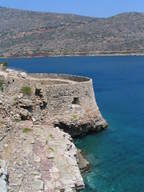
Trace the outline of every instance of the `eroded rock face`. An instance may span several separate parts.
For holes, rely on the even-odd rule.
[[[82,173],[89,171],[90,171],[91,165],[90,167],[90,163],[87,161],[88,160],[84,158],[84,155],[83,155],[81,150],[78,150],[77,154],[78,162],[79,167]]]
[[[76,117],[73,121],[73,119],[66,118],[61,120],[62,119],[56,120],[54,124],[63,130],[68,133],[73,137],[83,136],[89,133],[99,132],[107,128],[108,124],[107,123],[102,117],[101,114],[100,116],[92,117],[94,118],[87,119],[87,116],[85,116],[80,119],[81,118],[76,119]]]
[[[95,100],[92,84],[91,80],[83,77],[63,76],[40,74],[31,76],[26,74],[11,70],[0,71],[0,125],[0,159],[4,159],[1,161],[0,174],[0,191],[6,192],[8,184],[8,192],[15,192],[19,191],[24,192],[65,192],[76,191],[84,188],[84,183],[78,166],[79,160],[82,160],[82,157],[77,155],[77,150],[72,140],[71,136],[75,137],[81,135],[86,134],[91,131],[97,132],[107,127],[107,124],[101,115]],[[87,162],[83,161],[82,169],[88,166]],[[8,173],[7,175],[6,167],[8,167]]]

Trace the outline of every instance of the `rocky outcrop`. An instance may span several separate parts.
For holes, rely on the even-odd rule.
[[[77,150],[75,146],[72,141],[72,138],[67,134],[63,132],[58,128],[55,128],[51,125],[35,125],[35,127],[31,121],[26,121],[22,122],[16,122],[14,129],[11,130],[7,136],[1,143],[1,147],[0,151],[2,156],[6,160],[8,164],[9,182],[9,192],[15,192],[19,191],[30,192],[46,192],[53,191],[51,192],[60,191],[65,191],[69,192],[74,189],[76,190],[84,188],[84,184],[77,162]],[[6,186],[6,177],[7,173],[4,168],[2,173],[2,177],[0,177],[0,187],[3,187],[4,190]]]
[[[83,136],[89,133],[99,132],[107,128],[107,122],[103,119],[101,115],[99,116],[92,117],[91,119],[87,118],[87,115],[81,119],[75,118],[78,116],[74,116],[75,119],[72,119],[66,118],[62,120],[55,121],[55,126],[57,126],[74,137]]]
[[[0,159],[4,159],[1,161],[0,174],[0,186],[3,192],[7,191],[7,184],[9,192],[15,192],[19,191],[24,192],[68,192],[77,191],[84,188],[84,183],[80,171],[88,170],[89,164],[78,152],[74,144],[71,136],[77,136],[85,134],[91,131],[99,131],[105,128],[108,125],[101,115],[96,103],[95,100],[92,84],[92,80],[87,78],[71,76],[38,74],[36,75],[29,75],[25,73],[11,70],[0,71]]]
[[[77,155],[78,161],[78,165],[80,169],[81,173],[83,173],[89,171],[90,171],[90,166],[91,168],[90,164],[84,156],[81,150],[78,150]]]

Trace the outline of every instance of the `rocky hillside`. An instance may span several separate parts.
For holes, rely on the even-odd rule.
[[[0,56],[28,56],[69,55],[76,55],[99,54],[103,54],[120,53],[124,54],[129,53],[143,53],[144,45],[144,13],[126,13],[115,16],[108,18],[95,18],[66,14],[44,13],[18,10],[14,9],[0,8]]]

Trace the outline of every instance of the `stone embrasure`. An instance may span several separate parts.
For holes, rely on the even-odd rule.
[[[84,184],[78,165],[82,158],[80,155],[77,155],[77,150],[72,140],[71,136],[78,136],[93,131],[98,131],[103,129],[108,125],[102,117],[96,104],[94,94],[92,83],[92,80],[88,78],[63,75],[33,74],[29,74],[8,69],[5,71],[0,70],[0,79],[1,83],[0,96],[0,175],[0,191],[6,192],[8,187],[8,192],[59,192],[68,192],[84,188]],[[85,161],[81,167],[84,171],[84,164],[87,168],[89,164]]]

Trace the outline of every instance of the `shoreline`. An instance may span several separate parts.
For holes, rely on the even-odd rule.
[[[118,53],[116,54],[87,54],[79,55],[81,54],[77,55],[73,54],[74,55],[45,55],[29,56],[12,56],[4,57],[0,57],[0,59],[20,59],[25,58],[23,59],[27,58],[31,58],[29,59],[34,58],[44,58],[49,57],[53,58],[58,57],[110,57],[117,56],[115,57],[120,56],[124,57],[127,56],[144,56],[144,52],[143,54],[139,53],[138,54],[134,53],[129,54],[131,53],[125,54]]]

